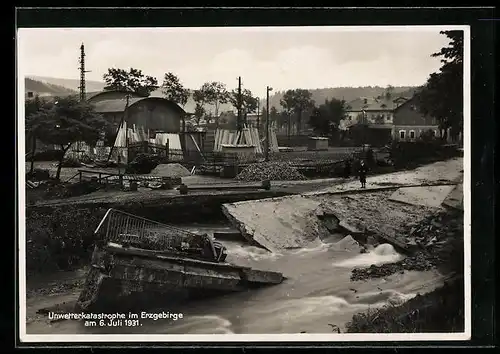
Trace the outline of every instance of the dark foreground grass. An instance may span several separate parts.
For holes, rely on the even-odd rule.
[[[424,295],[419,295],[399,306],[389,306],[379,309],[375,309],[354,315],[352,321],[346,324],[347,333],[432,333],[463,332],[465,323],[464,310],[464,281],[462,277],[431,292]]]

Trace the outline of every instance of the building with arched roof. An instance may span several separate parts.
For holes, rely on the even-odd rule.
[[[117,128],[123,119],[127,122],[128,127],[132,128],[134,125],[152,133],[156,132],[173,133],[180,133],[182,130],[182,121],[186,113],[181,107],[174,102],[164,98],[158,97],[144,97],[140,95],[128,92],[114,91],[106,91],[92,96],[87,100],[94,105],[96,112],[101,114]]]
[[[115,91],[108,91],[88,92],[86,95],[87,101],[91,103],[96,103],[100,101],[106,100],[121,99],[125,99],[127,95],[131,97],[137,98],[146,97],[132,91],[123,91],[117,90]]]

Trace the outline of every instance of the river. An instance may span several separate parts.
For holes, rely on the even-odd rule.
[[[318,241],[305,248],[273,253],[235,241],[222,241],[228,249],[228,262],[254,267],[259,269],[280,271],[288,278],[279,285],[186,304],[181,307],[161,309],[173,313],[182,313],[184,318],[175,320],[142,320],[142,326],[113,328],[85,327],[81,321],[62,321],[49,323],[45,320],[37,320],[27,323],[27,334],[97,334],[112,333],[117,334],[136,333],[159,334],[259,334],[298,333],[304,331],[308,333],[332,333],[332,325],[338,326],[343,332],[347,322],[357,313],[389,304],[399,304],[417,294],[431,291],[442,284],[444,277],[435,271],[399,273],[386,278],[354,282],[349,281],[351,270],[356,267],[395,262],[402,258],[390,245],[384,244],[363,254],[351,238],[332,237],[328,240]],[[63,302],[72,303],[78,296],[78,291],[68,294],[28,299],[27,312],[35,313],[37,309]],[[212,232],[215,227],[203,229],[197,226],[194,231]]]

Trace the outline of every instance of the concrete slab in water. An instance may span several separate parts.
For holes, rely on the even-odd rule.
[[[454,188],[456,186],[450,185],[446,185],[444,186],[418,187],[413,187],[401,188],[396,191],[390,196],[389,200],[401,202],[414,205],[420,205],[422,206],[436,208],[440,206],[448,195]]]
[[[321,202],[302,196],[286,197],[267,199],[224,204],[222,208],[224,213],[233,226],[238,229],[245,238],[252,243],[256,243],[273,252],[288,248],[302,247],[320,239],[321,234],[328,234],[328,230],[318,218],[316,212]]]

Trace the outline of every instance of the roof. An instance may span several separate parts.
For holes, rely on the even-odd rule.
[[[124,112],[128,101],[124,98],[122,99],[114,99],[104,100],[94,103],[95,108],[96,112],[101,113],[107,113]],[[159,103],[165,104],[171,107],[180,113],[185,113],[183,109],[173,101],[162,98],[156,97],[133,97],[129,99],[129,108],[141,101],[156,101]]]
[[[418,105],[418,100],[416,100],[416,98],[418,95],[417,93],[415,96],[407,100],[397,107],[394,111],[396,111],[409,104],[412,103],[415,105]]]
[[[361,111],[363,110],[368,111],[389,111],[394,109],[396,104],[391,100],[384,99],[386,98],[358,98],[348,103],[349,108],[348,111]],[[364,101],[365,99],[368,101],[365,105]]]

